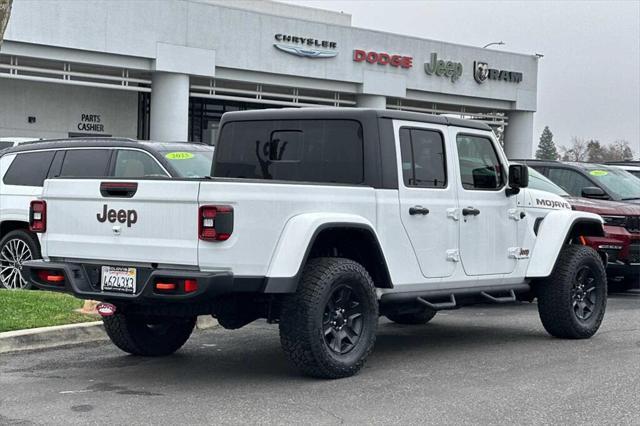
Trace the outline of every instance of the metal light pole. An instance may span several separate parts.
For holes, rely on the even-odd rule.
[[[489,43],[482,47],[485,48],[486,48],[493,45],[503,45],[507,44],[502,41],[498,41],[500,42],[493,42]]]

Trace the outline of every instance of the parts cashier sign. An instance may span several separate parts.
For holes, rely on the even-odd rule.
[[[101,116],[97,114],[88,114],[82,113],[80,122],[77,125],[77,129],[80,131],[84,131],[100,133],[104,133],[104,126],[101,122]]]

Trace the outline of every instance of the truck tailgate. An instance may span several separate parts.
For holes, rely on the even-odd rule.
[[[137,186],[134,195],[128,198],[120,191],[105,191],[103,183],[119,186],[124,181],[100,179],[55,179],[45,181],[44,198],[47,204],[47,229],[43,239],[43,255],[49,258],[59,258],[91,260],[126,260],[130,262],[197,266],[198,259],[198,245],[197,204],[200,181],[154,180],[140,180],[129,183]]]

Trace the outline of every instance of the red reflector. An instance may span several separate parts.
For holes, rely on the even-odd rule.
[[[39,270],[37,273],[39,279],[44,282],[49,283],[60,283],[64,282],[64,275],[61,275],[55,272],[44,270]]]
[[[192,279],[186,279],[184,282],[184,289],[185,293],[189,293],[194,292],[198,290],[198,285],[196,280]]]
[[[227,233],[218,233],[216,237],[215,238],[220,241],[224,241],[229,239],[231,235]]]
[[[156,282],[155,287],[157,290],[166,291],[171,291],[176,289],[176,284],[174,283],[157,283]]]

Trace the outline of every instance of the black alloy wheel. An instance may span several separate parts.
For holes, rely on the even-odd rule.
[[[349,284],[342,284],[334,289],[328,299],[324,310],[323,323],[325,344],[332,352],[342,355],[348,353],[358,344],[363,328],[363,319],[362,302],[357,293],[353,291]]]

